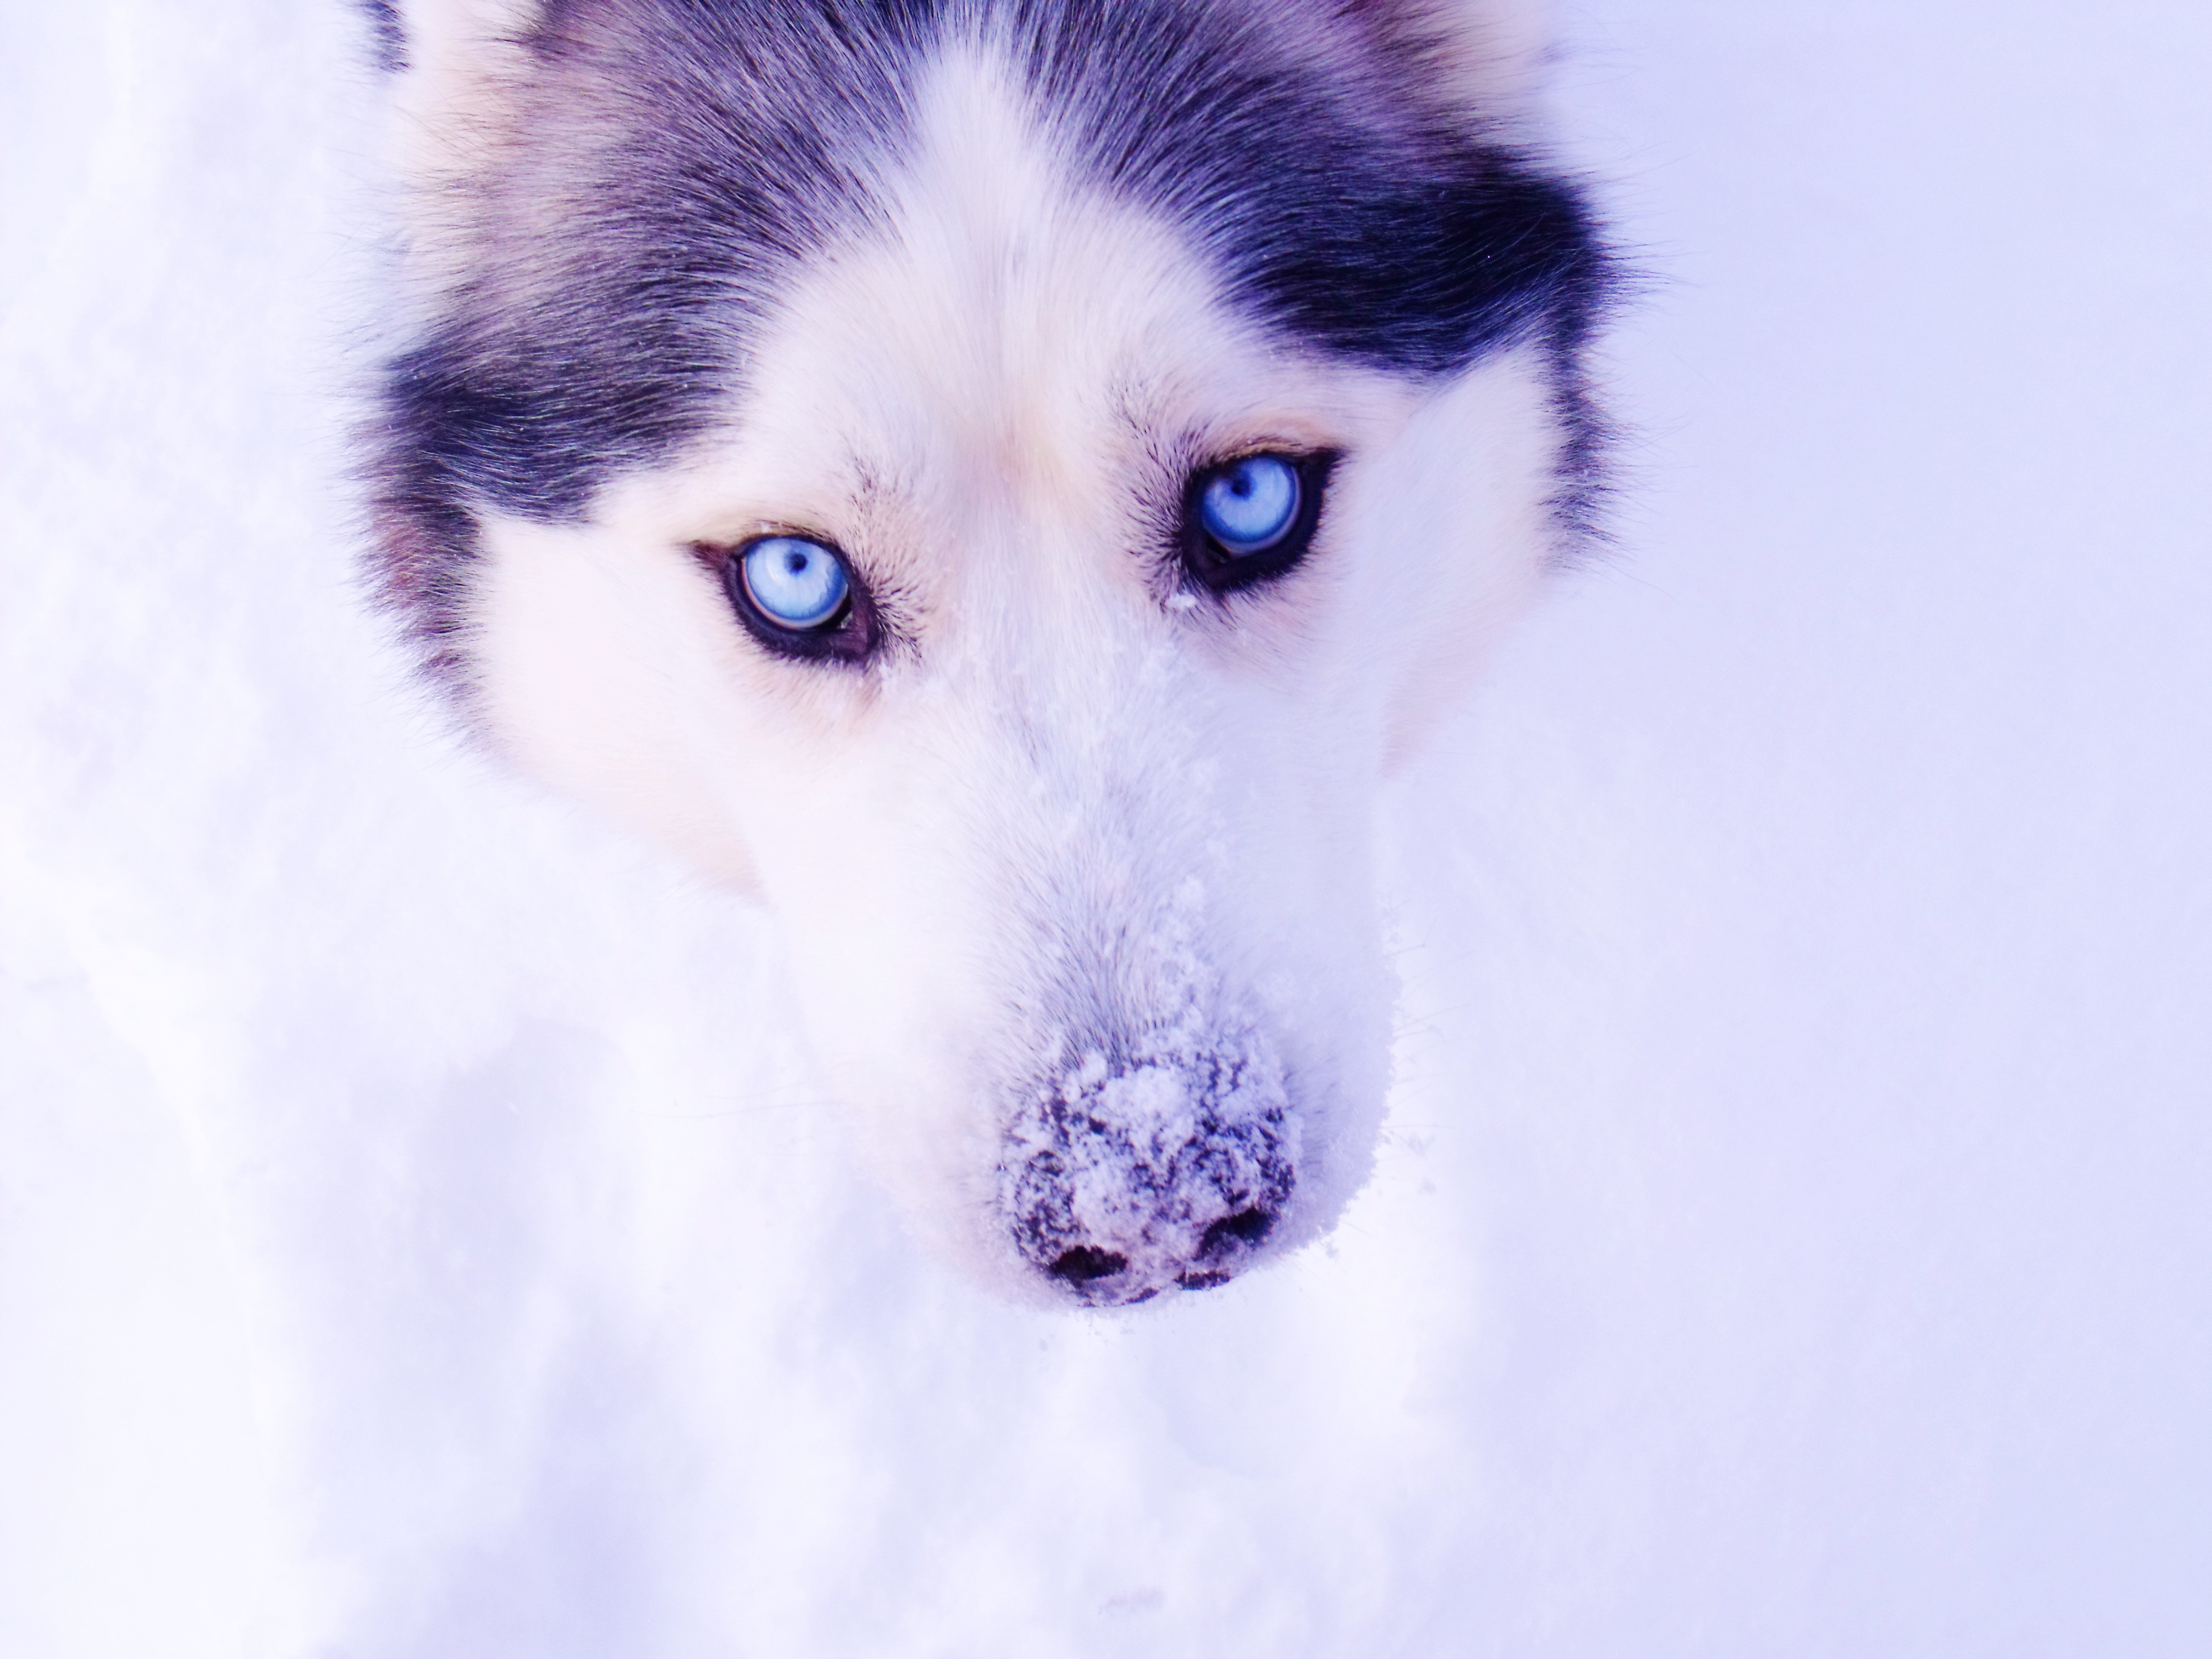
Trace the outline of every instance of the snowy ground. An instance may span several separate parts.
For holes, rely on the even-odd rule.
[[[2176,1656],[2212,1652],[2212,622],[2208,522],[2212,12],[2193,0],[2085,6],[1595,0],[1571,8],[1560,108],[1656,286],[1618,334],[1613,379],[1634,426],[1620,562],[1562,586],[1397,808],[1406,1031],[1383,1169],[1333,1245],[1218,1295],[1122,1319],[1047,1318],[991,1304],[913,1256],[848,1167],[781,1019],[772,935],[760,920],[444,746],[349,597],[340,391],[368,341],[370,92],[341,9],[291,0],[0,4],[0,1652],[30,1659],[1190,1656],[1217,1659]]]

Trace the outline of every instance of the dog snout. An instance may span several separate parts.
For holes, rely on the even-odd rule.
[[[1209,1061],[1200,1065],[1078,1067],[1074,1081],[1038,1091],[1008,1132],[1002,1174],[1006,1224],[1021,1257],[1057,1292],[1086,1306],[1141,1303],[1169,1289],[1202,1290],[1223,1285],[1263,1256],[1296,1190],[1297,1121],[1281,1089],[1261,1067]]]

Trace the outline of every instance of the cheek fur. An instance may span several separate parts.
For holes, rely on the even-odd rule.
[[[1361,575],[1357,630],[1387,665],[1389,709],[1384,749],[1391,768],[1407,759],[1439,715],[1462,696],[1507,627],[1532,603],[1559,552],[1559,532],[1551,504],[1565,434],[1555,411],[1543,353],[1532,347],[1505,353],[1475,368],[1420,406],[1356,483],[1356,495],[1343,504],[1356,529]]]
[[[713,581],[690,562],[609,544],[593,531],[493,520],[483,526],[483,567],[475,608],[475,665],[483,721],[495,743],[526,769],[666,847],[713,879],[749,891],[757,885],[750,854],[729,810],[726,780],[745,770],[741,724],[732,720],[728,631]]]

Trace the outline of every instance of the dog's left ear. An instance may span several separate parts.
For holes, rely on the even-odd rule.
[[[471,60],[481,62],[518,43],[538,27],[550,0],[359,0],[386,68],[401,73],[426,70],[434,75],[465,69]]]
[[[1542,0],[1343,0],[1339,11],[1357,26],[1371,30],[1389,56],[1420,64],[1432,95],[1459,118],[1480,125],[1511,125],[1523,119],[1534,96],[1549,47],[1548,9]]]

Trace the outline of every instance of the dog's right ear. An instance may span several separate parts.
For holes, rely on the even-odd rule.
[[[1490,125],[1512,123],[1525,115],[1540,81],[1549,41],[1549,9],[1543,0],[1340,0],[1344,15],[1382,33],[1401,52],[1408,52],[1424,66],[1432,90],[1453,113]]]
[[[367,0],[383,63],[398,78],[395,98],[402,165],[416,183],[434,185],[471,175],[497,139],[526,61],[530,40],[550,0]]]

